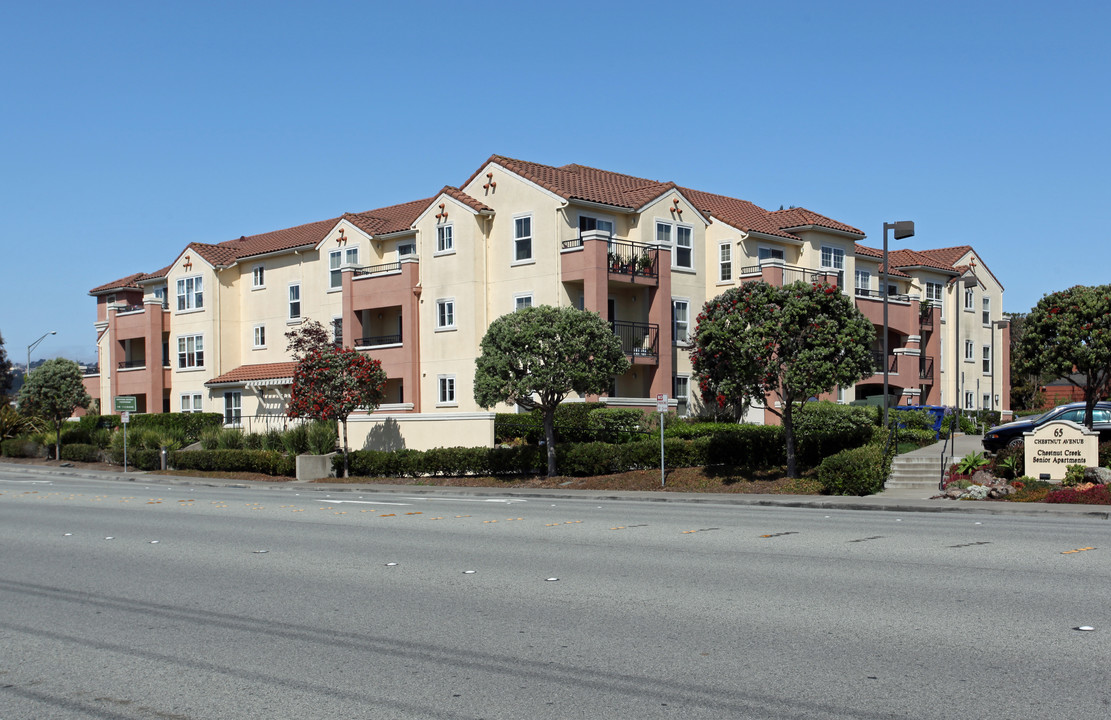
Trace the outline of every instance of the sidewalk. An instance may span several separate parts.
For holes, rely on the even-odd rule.
[[[951,512],[1011,516],[1076,517],[1111,519],[1111,506],[1102,506],[984,501],[931,500],[928,496],[935,492],[915,490],[886,490],[878,494],[864,497],[842,496],[778,495],[728,493],[679,493],[664,491],[615,491],[454,487],[377,484],[232,481],[202,477],[151,475],[144,472],[115,472],[7,463],[0,461],[0,471],[18,472],[46,480],[70,478],[103,480],[149,484],[274,490],[282,491],[338,493],[345,492],[488,497],[502,497],[589,500],[593,501],[608,500],[651,502],[673,502],[773,507],[809,508],[820,510],[878,510],[896,512]]]

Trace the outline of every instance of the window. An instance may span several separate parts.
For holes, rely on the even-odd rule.
[[[531,293],[529,294],[522,294],[514,296],[514,308],[516,312],[525,308],[532,307],[533,301],[533,297]]]
[[[240,426],[242,414],[241,410],[242,402],[242,395],[241,391],[230,391],[224,393],[224,424],[229,425]]]
[[[719,282],[728,282],[732,280],[732,245],[729,243],[721,243],[719,246]]]
[[[265,273],[263,265],[258,265],[253,268],[252,275],[252,284],[253,288],[261,288],[265,287]]]
[[[970,391],[964,393],[964,405],[965,409],[974,409],[974,393]]]
[[[671,246],[671,234],[672,226],[666,223],[656,222],[656,244],[662,246],[664,245]]]
[[[253,344],[254,348],[265,348],[266,344],[265,331],[265,325],[255,325],[253,328]]]
[[[986,374],[991,373],[991,345],[984,345],[982,348],[982,371]]]
[[[970,287],[965,289],[964,296],[964,309],[971,312],[974,308],[974,289]]]
[[[868,295],[868,290],[870,290],[870,272],[866,270],[856,269],[855,272],[855,286],[858,295]]]
[[[192,310],[203,308],[203,283],[201,275],[192,277],[177,279],[177,307],[178,311]]]
[[[455,325],[454,310],[454,299],[441,299],[436,302],[437,309],[436,326],[437,329],[454,329]]]
[[[156,286],[153,291],[154,297],[156,300],[160,301],[163,309],[167,309],[167,290],[165,286]]]
[[[766,259],[773,259],[784,260],[785,258],[784,250],[780,248],[758,247],[758,259],[762,261]]]
[[[844,387],[838,385],[836,392],[836,399],[837,403],[842,404],[846,403],[846,391]]]
[[[683,300],[673,299],[672,305],[673,313],[673,336],[675,344],[686,344],[689,340],[689,301]]]
[[[289,285],[289,298],[288,315],[290,320],[298,320],[301,316],[301,306],[300,285],[297,283]]]
[[[986,296],[982,298],[982,324],[986,327],[991,325],[990,312],[990,298]]]
[[[449,253],[454,251],[453,236],[453,224],[442,225],[437,227],[437,238],[436,253]]]
[[[514,219],[514,262],[530,261],[533,257],[532,248],[532,239],[531,216],[518,217]]]
[[[673,396],[678,403],[677,412],[680,416],[686,416],[688,411],[689,403],[689,385],[690,379],[688,375],[676,375],[673,379]]]
[[[358,266],[358,247],[352,247],[350,248],[343,248],[329,251],[329,289],[337,289],[342,287],[342,275],[341,268],[347,266]]]
[[[203,335],[178,336],[178,368],[181,369],[200,367],[204,367],[203,344]]]
[[[844,259],[844,250],[828,246],[821,246],[821,268],[824,270],[834,270],[837,277],[836,284],[840,287],[843,283]]]
[[[674,252],[673,263],[677,267],[693,269],[693,231],[691,227],[676,226],[676,246]]]
[[[964,357],[965,361],[970,362],[974,362],[974,345],[972,340],[965,340],[964,353]]]
[[[195,394],[183,394],[180,396],[181,410],[182,413],[198,413],[203,411],[202,398],[201,394],[197,393]]]
[[[331,322],[333,333],[333,342],[336,347],[341,347],[343,344],[343,324],[342,317],[334,317]]]
[[[940,306],[943,299],[943,288],[942,284],[933,282],[925,282],[925,296],[934,306]]]
[[[456,377],[453,375],[438,375],[438,404],[443,405],[452,405],[456,404],[456,389],[455,385]]]
[[[605,220],[589,216],[579,215],[579,228],[580,232],[593,231],[599,231],[604,232],[612,236],[614,232],[614,226],[613,222],[609,220]]]
[[[398,244],[398,252],[399,258],[409,257],[416,254],[416,247],[415,243],[410,242],[406,243]]]
[[[107,305],[111,305],[115,303],[116,301],[116,296],[115,294],[111,294],[107,296],[105,301]]]
[[[982,396],[982,409],[991,409],[991,395],[988,393],[984,393]]]

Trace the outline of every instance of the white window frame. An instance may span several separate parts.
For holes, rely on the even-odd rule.
[[[611,217],[580,213],[578,216],[578,226],[580,235],[584,232],[590,232],[594,231],[607,233],[611,238],[615,232],[615,222]],[[595,226],[594,228],[583,228],[584,220],[591,220]],[[600,227],[605,224],[609,227]]]
[[[535,263],[535,256],[533,244],[534,233],[532,213],[513,216],[513,252],[511,265]],[[527,234],[521,234],[521,221],[527,221]],[[522,257],[522,249],[527,242],[527,256]]]
[[[533,307],[533,293],[521,293],[514,295],[514,312],[519,311],[527,307]]]
[[[964,399],[965,402],[964,409],[970,410],[974,409],[974,391],[966,391]]]
[[[856,290],[863,290],[870,291],[871,287],[871,271],[857,267],[854,272],[854,286]],[[867,292],[863,295],[868,296]]]
[[[974,288],[969,287],[964,290],[964,310],[968,312],[974,312]]]
[[[176,281],[177,299],[177,312],[189,312],[203,309],[203,276],[198,275],[180,278]]]
[[[991,323],[991,306],[990,297],[985,294],[982,298],[982,325],[985,327],[990,327]]]
[[[204,359],[204,347],[203,334],[193,334],[177,336],[178,353],[177,370],[186,370],[201,369],[205,368]]]
[[[990,374],[992,369],[992,349],[990,345],[982,345],[982,370],[983,374]]]
[[[298,281],[293,283],[289,283],[287,297],[288,302],[287,309],[287,316],[289,321],[294,322],[300,322],[302,315],[301,284]],[[296,313],[293,312],[296,307]]]
[[[436,308],[435,329],[437,332],[455,330],[456,326],[455,317],[454,298],[441,298],[436,300]]]
[[[328,251],[328,287],[330,292],[342,289],[342,269],[346,267],[357,267],[359,263],[359,250],[357,246],[338,248]]]
[[[242,423],[242,391],[236,390],[224,391],[224,426],[240,427]]]
[[[718,283],[725,283],[732,282],[733,278],[732,268],[733,264],[732,241],[719,243],[718,264]]]
[[[924,286],[925,299],[930,302],[931,306],[935,306],[941,309],[941,315],[944,316],[944,284],[929,281],[925,281]]]
[[[441,407],[458,406],[456,390],[457,392],[456,375],[452,374],[441,374],[437,376],[437,406]]]
[[[694,238],[694,227],[689,225],[681,224],[675,224],[674,243],[672,250],[672,264],[673,268],[693,271],[695,267]],[[679,262],[680,248],[686,249],[689,253],[689,264],[682,264]],[[686,231],[689,244],[684,246],[680,244],[681,231]]]
[[[836,391],[836,402],[839,404],[846,404],[846,388],[842,386],[837,386]]]
[[[757,257],[758,263],[766,259],[777,259],[785,262],[785,252],[783,248],[767,246],[759,246],[757,249]]]
[[[690,374],[684,373],[679,373],[673,376],[673,396],[678,404],[677,411],[680,416],[685,416],[688,414],[690,405]],[[681,386],[684,386],[681,392]]]
[[[252,349],[266,349],[265,324],[256,324],[253,326],[252,341]]]
[[[184,414],[203,412],[203,395],[200,393],[182,393],[179,400],[180,404],[180,411]]]
[[[445,223],[447,224],[438,225],[436,229],[436,247],[434,255],[441,255],[452,254],[455,252],[454,243],[454,232],[453,223]]]
[[[844,284],[845,260],[845,252],[843,249],[827,245],[820,248],[820,269],[824,271],[834,270],[838,276],[838,286],[843,288]],[[829,259],[827,262],[827,251],[829,255]]]
[[[975,362],[974,343],[970,338],[965,340],[964,354],[964,358],[965,362]]]
[[[991,409],[992,404],[991,399],[990,393],[983,393],[981,397],[982,403],[982,409],[986,410]]]
[[[332,335],[332,340],[335,345],[340,346],[344,343],[343,330],[343,325],[342,316],[333,316],[331,321]]]
[[[672,298],[672,318],[673,344],[686,346],[690,344],[690,300],[687,298]],[[679,306],[683,306],[685,317],[680,320]],[[680,339],[680,325],[683,329],[683,339]]]
[[[406,241],[398,244],[397,249],[399,259],[407,258],[416,256],[416,243],[413,241]]]
[[[160,302],[164,309],[167,307],[167,290],[166,286],[159,285],[154,287],[153,292],[154,298]]]
[[[252,272],[252,290],[265,289],[265,270],[264,266],[260,264],[253,267]]]

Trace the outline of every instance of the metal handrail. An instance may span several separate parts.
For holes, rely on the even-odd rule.
[[[399,261],[372,266],[354,267],[354,277],[359,277],[376,274],[392,272],[400,272],[402,263]]]
[[[659,326],[656,324],[621,321],[612,321],[611,328],[618,337],[624,354],[635,357],[658,357],[659,333]]]
[[[608,244],[608,252],[607,256],[609,272],[613,274],[658,278],[659,274],[658,264],[659,260],[659,252],[655,246],[639,243],[611,240]]]
[[[855,296],[873,298],[882,300],[884,293],[882,290],[873,290],[869,288],[855,288]],[[902,302],[910,302],[910,296],[903,294],[887,294],[888,300],[894,300]]]
[[[144,310],[144,305],[140,304],[135,305],[128,305],[117,309],[117,315],[127,313],[136,312],[140,312]]]
[[[145,358],[140,360],[132,360],[120,361],[118,364],[118,369],[125,369],[138,368],[145,367]]]
[[[358,338],[355,343],[355,347],[369,347],[385,345],[398,344],[402,344],[402,335],[399,333],[393,335],[373,336]]]
[[[872,354],[873,359],[874,371],[878,373],[883,372],[884,364],[883,358],[884,356],[882,351],[873,351]],[[888,368],[888,373],[896,373],[898,356],[896,355],[891,355],[890,365]]]
[[[934,359],[931,357],[920,357],[919,369],[920,375],[920,379],[933,379],[934,375]]]

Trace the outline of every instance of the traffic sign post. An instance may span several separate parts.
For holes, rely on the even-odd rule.
[[[668,408],[668,394],[657,394],[656,398],[657,402],[657,410],[660,414],[660,439],[661,461],[661,487],[666,487],[665,472],[665,458],[664,441],[665,419]]]
[[[134,396],[116,396],[114,399],[114,412],[137,412],[137,398]]]
[[[123,446],[124,457],[123,468],[123,473],[127,473],[128,460],[127,447],[127,429],[130,418],[130,411],[121,411],[121,422],[123,426],[124,439]],[[116,404],[119,405],[119,400],[128,398],[116,398]],[[132,396],[131,400],[135,400]]]

